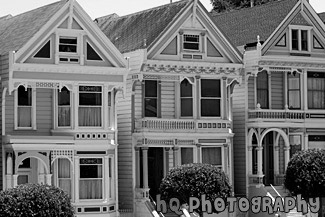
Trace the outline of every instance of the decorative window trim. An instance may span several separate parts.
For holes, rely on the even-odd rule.
[[[180,43],[179,43],[181,54],[184,59],[183,54],[185,55],[195,54],[192,56],[193,59],[200,60],[198,57],[198,55],[195,55],[196,54],[202,54],[205,52],[206,40],[206,30],[192,30],[184,29],[179,32],[179,38],[178,36]],[[184,47],[185,39],[184,39],[186,35],[193,35],[198,36],[198,50],[194,49],[185,49]],[[206,57],[202,55],[201,56],[203,57],[201,59],[203,59]],[[187,59],[186,57],[185,59]]]
[[[311,52],[312,42],[311,31],[313,27],[309,26],[303,26],[289,25],[289,43],[290,47],[289,48],[291,53],[309,53]],[[301,31],[303,30],[307,31],[307,44],[308,48],[307,51],[303,50],[302,51],[301,44]],[[298,50],[293,50],[292,47],[292,30],[298,30]]]
[[[27,87],[32,89],[32,97],[31,114],[31,127],[19,127],[18,124],[18,91],[19,85],[16,90],[14,92],[14,130],[36,130],[36,89],[31,87]],[[20,86],[22,86],[21,84]]]

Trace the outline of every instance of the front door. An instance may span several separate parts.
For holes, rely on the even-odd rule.
[[[159,194],[159,189],[160,183],[164,176],[164,149],[160,147],[154,148],[150,147],[148,150],[148,184],[150,189],[149,193],[151,197],[155,200],[157,194]]]

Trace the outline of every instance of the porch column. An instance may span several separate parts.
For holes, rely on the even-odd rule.
[[[263,175],[263,166],[262,168],[263,164],[263,147],[261,146],[259,146],[256,148],[257,152],[257,159],[258,163],[257,174],[259,175]]]
[[[165,176],[169,171],[169,154],[170,148],[169,147],[165,147],[164,151],[165,149],[165,174],[166,172]]]
[[[284,149],[285,157],[284,155],[285,159],[284,158],[285,161],[285,171],[287,168],[287,166],[290,159],[290,146],[285,146]]]
[[[45,184],[45,178],[44,167],[42,163],[42,161],[41,163],[38,159],[38,183],[41,184]]]
[[[228,177],[230,175],[229,170],[228,160],[229,156],[228,151],[229,147],[228,149],[229,145],[227,144],[222,145],[224,146],[224,171],[227,175],[228,173]]]
[[[278,142],[275,147],[274,145],[274,175],[278,175],[279,173],[279,149],[280,151],[278,144]]]
[[[143,164],[143,187],[144,189],[148,189],[149,188],[148,183],[148,149],[150,148],[146,147],[142,147],[141,150],[142,148]]]
[[[173,158],[174,162],[173,160],[173,166],[175,167],[179,165],[178,153],[179,147],[175,146],[173,148]]]
[[[52,174],[46,174],[46,184],[48,185],[52,185]]]
[[[11,177],[13,177],[13,183],[12,187],[16,187],[18,184],[18,174],[15,174]]]
[[[252,155],[253,147],[254,146],[250,145],[248,147],[248,173],[249,175],[253,174],[253,168],[252,170],[253,166],[253,159]]]
[[[140,188],[140,149],[139,147],[135,147],[135,155],[136,169],[135,167],[136,171],[136,183],[135,187],[138,188]]]
[[[12,177],[13,171],[13,162],[12,155],[10,152],[7,157],[6,166],[7,170],[6,181],[6,185],[7,183],[6,189],[12,188],[12,184],[14,183],[12,183],[13,175]]]
[[[222,82],[223,92],[222,96],[223,94],[222,98],[223,96],[223,118],[224,120],[228,120],[227,101],[227,77],[222,77]]]
[[[302,150],[308,150],[309,149],[309,145],[308,141],[309,143],[308,134],[305,133],[304,138],[304,145],[302,146]]]

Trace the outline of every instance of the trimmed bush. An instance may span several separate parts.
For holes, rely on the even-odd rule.
[[[59,217],[73,217],[74,210],[71,204],[69,196],[61,189],[53,186],[34,184],[24,184],[8,190],[0,192],[0,210],[1,216],[12,217],[30,217],[34,216]]]
[[[301,194],[303,198],[325,197],[325,150],[317,150],[313,149],[311,150],[301,151],[295,154],[291,159],[288,164],[286,172],[285,181],[284,186],[290,191],[292,195],[296,195]]]
[[[160,185],[161,198],[167,202],[172,198],[177,198],[181,204],[185,203],[189,203],[189,197],[195,197],[201,200],[201,196],[204,195],[206,196],[206,200],[210,200],[214,208],[213,203],[216,198],[223,198],[226,202],[226,198],[230,196],[232,191],[228,178],[224,172],[217,167],[209,164],[187,164],[171,169],[167,175],[162,181]],[[198,213],[202,213],[200,207],[197,211]]]

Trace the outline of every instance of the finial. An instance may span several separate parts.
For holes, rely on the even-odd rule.
[[[260,44],[260,37],[261,36],[257,35],[257,43]]]

